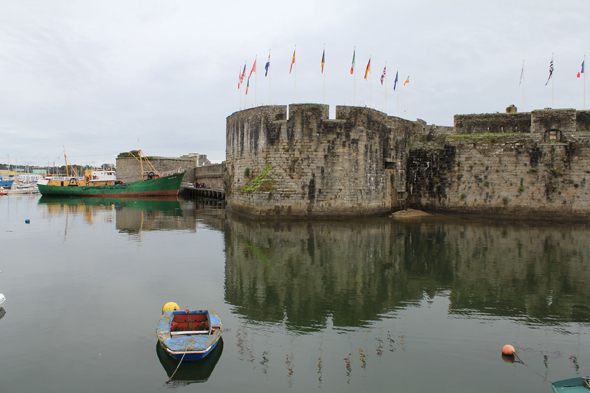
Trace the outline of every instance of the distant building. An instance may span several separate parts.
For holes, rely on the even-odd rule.
[[[198,167],[207,165],[211,165],[211,162],[207,159],[207,155],[196,153],[189,153],[188,155],[184,155],[180,157],[183,158],[193,158],[195,159],[197,164],[196,166]]]

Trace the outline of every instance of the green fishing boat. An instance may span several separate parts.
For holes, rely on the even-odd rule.
[[[174,174],[131,183],[123,183],[115,181],[109,182],[105,184],[95,185],[91,181],[76,178],[64,179],[59,178],[49,179],[45,182],[41,181],[37,183],[38,191],[44,196],[79,196],[77,197],[90,196],[130,197],[145,196],[173,196],[177,195],[185,172]]]
[[[78,177],[74,169],[70,176],[68,161],[64,151],[64,156],[66,163],[66,176],[56,177],[49,177],[36,183],[40,193],[45,196],[108,197],[133,197],[174,196],[178,195],[182,180],[185,172],[180,170],[173,173],[160,174],[146,158],[141,150],[137,151],[138,157],[130,153],[134,157],[140,162],[141,166],[142,181],[124,183],[116,179],[115,170],[104,170],[98,171],[86,170],[83,176]],[[144,172],[143,161],[150,167],[150,171]]]

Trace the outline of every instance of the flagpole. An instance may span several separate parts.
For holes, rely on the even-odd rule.
[[[385,112],[387,115],[387,79],[386,66],[387,62],[385,62],[385,66],[384,68],[385,74],[384,78],[385,94]]]
[[[408,86],[408,120],[410,120],[410,86]]]
[[[400,115],[399,95],[400,93],[399,91],[399,87],[397,90],[397,115],[398,119]],[[396,79],[397,79],[399,72],[399,68],[398,66],[396,73]],[[399,83],[399,80],[398,81]]]
[[[524,66],[525,60],[523,60],[522,73],[523,92],[523,112],[526,112],[525,99],[525,83]]]
[[[293,64],[295,66],[294,79],[294,83],[295,87],[294,92],[295,90],[294,97],[294,103],[298,102],[297,101],[296,96],[296,70],[297,68],[295,56],[296,56],[296,46],[295,44],[294,55],[294,60],[295,60]]]
[[[257,105],[257,68],[256,66],[255,73],[255,108]],[[255,57],[255,63],[257,67],[257,53]]]
[[[555,80],[553,76],[552,81],[552,108],[555,109],[554,102],[554,80]],[[552,53],[552,62],[554,59],[554,53]]]
[[[323,104],[325,104],[325,72],[322,68],[323,74]],[[325,42],[324,44],[324,55],[325,53]],[[324,67],[325,63],[321,66]]]
[[[272,73],[272,68],[270,65],[270,48],[268,51],[268,105],[272,105],[270,99],[270,76]]]
[[[370,92],[370,107],[372,107],[372,71],[369,65],[369,74]],[[371,58],[371,54],[370,57],[369,63],[370,65]]]
[[[356,106],[356,74],[353,69],[353,74],[354,92],[353,101],[353,105]],[[355,56],[356,46],[354,46],[353,55],[353,61],[355,61]]]
[[[583,108],[585,111],[586,94],[586,73],[584,69],[584,99]],[[584,55],[584,59],[583,64],[585,68],[585,63],[586,55]]]
[[[240,100],[240,112],[242,109],[241,90],[241,81],[239,83],[238,89]],[[242,69],[240,66],[239,71],[240,79],[241,79]]]

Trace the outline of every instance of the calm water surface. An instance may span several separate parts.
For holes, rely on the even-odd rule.
[[[551,392],[550,381],[590,374],[590,229],[582,225],[545,225],[538,223],[503,223],[445,217],[400,223],[386,219],[369,220],[259,223],[232,216],[201,202],[180,200],[154,201],[83,199],[48,199],[24,195],[0,197],[0,291],[6,295],[5,313],[0,319],[0,392],[156,392],[172,389],[183,391],[295,392],[314,391],[337,392],[378,391],[415,392]],[[178,365],[158,349],[155,329],[163,305],[172,300],[182,307],[215,309],[224,320],[223,344],[205,363],[182,364],[173,382],[165,383]],[[504,361],[500,351],[504,344],[514,344],[522,363]]]

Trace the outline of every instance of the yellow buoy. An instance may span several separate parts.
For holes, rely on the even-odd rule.
[[[175,303],[173,302],[169,302],[165,304],[162,309],[162,313],[169,311],[177,311],[179,310],[179,306]]]

